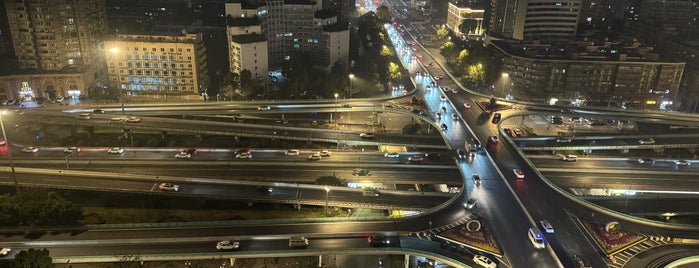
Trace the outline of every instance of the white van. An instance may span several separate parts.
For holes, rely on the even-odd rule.
[[[289,239],[289,247],[307,247],[309,244],[309,240],[306,238],[302,236],[294,236]]]
[[[87,113],[83,113],[78,115],[77,114],[76,119],[84,120],[88,120],[91,119],[92,115]]]
[[[528,232],[528,236],[530,241],[535,248],[545,248],[545,242],[543,234],[536,228],[535,227],[531,227]]]

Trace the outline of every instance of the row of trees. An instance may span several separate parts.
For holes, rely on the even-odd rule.
[[[492,60],[492,53],[489,48],[483,46],[482,42],[472,41],[465,41],[455,37],[447,28],[442,28],[437,31],[437,41],[442,44],[440,47],[440,54],[444,56],[454,76],[461,78],[461,82],[470,87],[475,88],[482,88],[496,80],[499,67],[496,62]]]
[[[5,227],[30,226],[74,225],[78,225],[84,217],[82,207],[57,195],[55,192],[50,192],[43,190],[25,190],[20,197],[14,196],[7,194],[0,195],[0,226]]]
[[[54,267],[54,265],[47,249],[29,249],[27,250],[23,250],[16,254],[12,260],[5,260],[0,263],[0,267],[7,268],[50,268]]]

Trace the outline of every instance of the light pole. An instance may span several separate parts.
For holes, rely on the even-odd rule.
[[[328,210],[329,204],[329,196],[330,188],[326,186],[324,189],[325,189],[326,193],[326,211]]]
[[[335,100],[335,109],[334,113],[337,114],[338,99],[339,95],[340,94],[336,93],[334,94]],[[331,112],[330,117],[330,123],[333,123],[333,115]]]
[[[2,131],[3,138],[5,142],[7,149],[7,154],[11,170],[11,174],[14,181],[14,184],[16,189],[16,193],[18,197],[21,197],[20,189],[16,175],[15,169],[12,157],[10,148],[11,144],[8,140],[2,117],[6,114],[6,110],[3,110],[0,114],[0,127]]]
[[[125,109],[123,99],[124,98],[123,93],[124,90],[120,88],[119,89],[120,93],[119,100],[121,105],[122,115],[125,115]],[[119,52],[120,51],[119,48],[115,47],[113,48],[111,48],[110,51],[115,62],[116,61],[118,60],[117,55]],[[121,81],[120,78],[121,78],[119,73],[116,69],[115,72],[117,76],[117,81]]]
[[[354,75],[355,74],[349,74],[350,85],[349,88],[349,93],[348,95],[351,100],[352,97],[352,86]]]
[[[507,97],[506,92],[506,88],[507,82],[509,78],[509,73],[502,73],[501,76],[503,80],[502,93],[505,98]]]

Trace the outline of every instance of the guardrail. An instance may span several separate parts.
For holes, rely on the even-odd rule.
[[[656,144],[652,145],[620,145],[598,146],[548,146],[526,147],[517,147],[522,151],[550,151],[573,150],[612,150],[635,149],[654,149],[687,148],[695,148],[699,147],[699,144]],[[507,137],[507,134],[503,135]]]

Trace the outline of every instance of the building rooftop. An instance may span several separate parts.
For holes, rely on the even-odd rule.
[[[260,19],[257,16],[248,18],[236,17],[235,17],[228,15],[226,20],[228,26],[251,26],[260,25],[261,23]]]
[[[266,37],[262,35],[255,33],[251,33],[253,34],[249,34],[235,35],[231,36],[231,41],[241,44],[254,43],[259,42],[266,41]]]
[[[336,9],[323,9],[315,12],[314,16],[315,18],[324,19],[335,17],[339,16],[338,15],[338,13]]]
[[[349,24],[347,23],[336,23],[324,26],[323,27],[323,31],[328,32],[339,32],[349,30]]]
[[[487,1],[471,0],[458,0],[454,1],[450,1],[450,3],[452,3],[459,8],[468,8],[476,10],[485,10],[488,6],[488,5]]]
[[[606,61],[658,61],[660,57],[653,46],[646,46],[634,40],[626,42],[622,41],[596,40],[582,40],[578,41],[572,41],[565,45],[556,46],[551,44],[546,44],[534,41],[530,42],[493,41],[493,43],[505,51],[512,55],[530,58],[557,60],[583,60]]]

